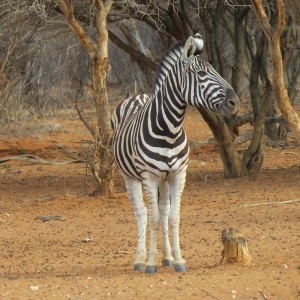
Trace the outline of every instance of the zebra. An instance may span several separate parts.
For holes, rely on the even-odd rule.
[[[163,253],[162,266],[174,266],[176,272],[186,272],[187,267],[181,253],[179,237],[180,207],[181,198],[185,184],[189,153],[189,147],[186,135],[182,125],[188,103],[196,107],[204,107],[225,115],[232,115],[238,110],[240,102],[236,94],[230,84],[218,74],[214,68],[199,55],[203,48],[203,39],[198,33],[187,39],[185,43],[179,43],[169,50],[162,59],[156,75],[151,97],[144,95],[129,98],[120,103],[114,110],[111,123],[113,128],[112,147],[115,161],[125,180],[126,188],[133,207],[138,229],[138,238],[134,270],[154,273],[158,271],[156,241],[159,226],[161,222],[163,237],[162,251]],[[147,208],[143,200],[143,189],[148,200],[150,236],[150,242],[147,262],[146,243]],[[172,253],[169,241],[169,224],[172,231]]]

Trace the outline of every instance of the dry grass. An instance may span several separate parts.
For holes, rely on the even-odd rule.
[[[52,121],[48,119],[41,118],[41,119],[37,118],[33,119],[32,118],[28,118],[22,117],[24,118],[8,123],[4,124],[0,124],[0,135],[7,135],[15,137],[19,137],[21,136],[28,137],[26,136],[35,137],[42,137],[46,133],[51,135],[52,134],[66,132],[68,131],[62,123],[56,121]]]

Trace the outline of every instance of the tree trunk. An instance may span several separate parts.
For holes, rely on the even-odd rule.
[[[271,43],[271,53],[273,65],[273,71],[272,82],[274,93],[276,97],[278,106],[283,115],[287,121],[291,130],[296,134],[298,140],[300,141],[300,120],[299,116],[292,106],[289,98],[287,90],[285,86],[283,75],[283,69],[282,60],[279,41],[278,43]]]
[[[85,119],[84,124],[87,124],[87,128],[93,136],[94,140],[93,151],[87,155],[87,162],[98,184],[97,193],[108,195],[114,192],[113,175],[113,158],[110,145],[112,133],[110,122],[111,118],[106,87],[106,74],[109,70],[108,59],[108,43],[107,16],[111,8],[112,1],[97,0],[93,2],[95,6],[97,35],[97,40],[94,42],[81,25],[76,19],[74,15],[74,9],[72,1],[66,0],[55,0],[61,11],[65,16],[70,26],[77,36],[79,40],[86,49],[90,57],[92,66],[92,75],[94,94],[94,100],[96,111],[96,119],[97,123],[94,131]],[[77,109],[79,115],[81,110]]]
[[[97,138],[100,164],[99,173],[100,180],[98,180],[99,184],[99,193],[105,195],[114,193],[113,175],[114,171],[113,166],[113,161],[114,161],[110,145],[111,141],[112,133],[111,125],[110,124],[111,116],[110,112],[106,86],[106,75],[109,70],[108,59],[108,41],[107,18],[109,12],[113,1],[102,1],[98,0],[95,1],[96,11],[96,20],[98,37],[97,46],[98,52],[93,58],[93,69],[92,67],[93,84],[95,95],[95,104],[97,116],[97,124],[99,135]]]
[[[264,9],[262,0],[252,0],[253,7],[256,17],[258,20],[262,29],[268,40],[270,48],[272,60],[273,67],[272,76],[272,85],[275,96],[277,100],[278,106],[288,123],[291,130],[295,133],[298,140],[300,141],[300,119],[297,113],[293,108],[290,101],[284,81],[283,71],[283,67],[281,51],[280,44],[280,39],[285,23],[285,11],[284,2],[281,0],[276,0],[278,14],[278,18],[277,23],[274,29],[271,26],[267,16]]]
[[[240,264],[244,266],[252,265],[253,263],[251,256],[249,252],[247,243],[245,238],[238,230],[231,228],[227,228],[222,231],[221,239],[224,247],[222,254],[221,264],[226,263],[236,263]]]
[[[246,41],[245,32],[244,19],[246,14],[250,10],[247,8],[236,8],[235,11],[234,27],[235,29],[235,37],[234,41],[235,45],[235,61],[234,65],[232,69],[232,86],[239,98],[241,96],[242,90],[242,79],[245,74],[244,70],[248,68],[244,66],[246,63]]]
[[[249,86],[252,106],[254,115],[254,129],[252,139],[250,144],[243,156],[243,162],[249,171],[249,176],[254,177],[258,172],[263,162],[264,157],[265,137],[265,121],[266,115],[270,108],[270,104],[271,98],[270,89],[267,88],[267,94],[262,104],[260,103],[259,88],[259,77],[262,72],[262,68],[264,68],[264,57],[262,57],[266,54],[265,47],[265,39],[262,37],[256,53],[254,57],[252,57],[252,64],[250,74],[250,82]]]
[[[214,46],[214,32],[213,25],[211,20],[211,16],[208,16],[203,10],[199,16],[202,20],[202,22],[205,28],[206,33],[205,38],[206,41],[205,46],[208,58],[209,63],[213,65],[217,71],[218,69],[218,61],[216,55],[216,50]]]
[[[221,76],[224,77],[224,65],[223,60],[221,56],[221,52],[222,52],[220,45],[221,36],[220,29],[220,25],[219,27],[221,17],[225,10],[225,7],[223,1],[217,1],[216,9],[214,14],[213,21],[213,30],[214,42],[213,46],[215,50],[217,62],[217,68],[216,68]]]
[[[94,166],[98,168],[92,168],[92,171],[98,183],[98,188],[96,192],[100,194],[106,195],[114,193],[113,174],[114,176],[113,161],[114,161],[110,147],[110,143],[112,135],[110,124],[110,119],[111,119],[106,86],[107,58],[101,58],[95,57],[92,63],[92,72],[94,92],[94,98],[97,117],[97,121],[96,136],[94,136],[94,153],[96,159],[100,162]]]
[[[244,164],[241,159],[238,151],[233,142],[232,135],[223,117],[218,114],[200,107],[199,111],[204,119],[211,129],[218,144],[219,149],[221,157],[224,167],[224,178],[234,178],[246,176],[248,172]]]

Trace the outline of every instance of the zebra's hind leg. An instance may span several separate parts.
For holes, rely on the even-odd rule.
[[[169,182],[170,186],[171,204],[169,218],[170,223],[172,231],[172,251],[174,259],[174,263],[175,271],[179,272],[183,272],[187,270],[187,268],[185,264],[185,260],[182,258],[180,246],[179,235],[180,212],[180,208],[181,198],[185,184],[186,172],[182,171],[181,173],[177,173],[174,177],[171,178]]]
[[[129,197],[133,207],[136,220],[138,228],[138,241],[137,245],[136,258],[134,262],[134,270],[139,271],[145,271],[146,255],[146,237],[147,215],[147,210],[143,200],[142,191],[142,183],[127,177],[125,177],[126,187]]]
[[[160,220],[162,227],[162,235],[163,240],[162,251],[163,253],[162,266],[172,266],[174,261],[173,257],[171,253],[171,249],[169,241],[169,226],[168,221],[170,209],[170,191],[169,184],[167,181],[163,181],[159,186],[159,208]]]
[[[157,251],[156,244],[157,234],[159,227],[159,219],[158,196],[158,184],[154,181],[148,180],[144,180],[143,183],[145,192],[148,199],[149,215],[150,240],[149,250],[148,255],[148,260],[146,264],[146,273],[153,273],[157,272],[157,261],[156,263]]]

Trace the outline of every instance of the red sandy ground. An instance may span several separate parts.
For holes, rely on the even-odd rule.
[[[190,109],[184,123],[190,140],[199,143],[192,148],[186,186],[182,201],[181,222],[181,245],[189,270],[184,273],[176,273],[172,267],[159,267],[159,273],[151,275],[133,272],[133,264],[137,234],[133,213],[125,191],[122,179],[118,174],[115,179],[117,191],[115,195],[108,197],[89,197],[85,191],[90,188],[85,184],[85,165],[81,163],[59,166],[35,164],[17,161],[10,161],[0,165],[0,298],[7,299],[235,299],[300,299],[300,242],[299,233],[300,209],[300,147],[290,142],[290,148],[266,148],[264,165],[256,180],[242,179],[223,179],[222,164],[216,146],[206,141],[213,136],[196,111]],[[90,138],[79,120],[60,120],[48,120],[63,123],[65,131],[29,138],[2,137],[0,144],[0,153],[2,157],[26,151],[47,158],[67,159],[65,153],[78,149],[81,140]],[[222,248],[220,237],[222,230],[228,227],[237,228],[245,235],[254,263],[250,268],[237,265],[219,265]],[[57,215],[63,219],[44,222],[36,217],[45,215]],[[160,238],[158,242],[159,261],[161,261]],[[241,152],[247,146],[239,145]],[[255,206],[243,206],[247,204],[262,204]]]

